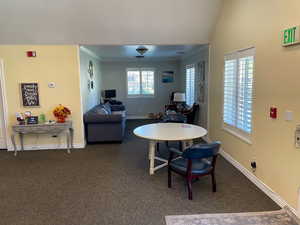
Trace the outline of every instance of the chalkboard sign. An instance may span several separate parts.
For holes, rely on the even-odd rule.
[[[38,83],[22,83],[20,84],[22,101],[24,107],[36,107],[40,106],[39,97],[38,87]]]

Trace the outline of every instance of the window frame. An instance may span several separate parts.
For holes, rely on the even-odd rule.
[[[250,47],[248,48],[239,50],[226,54],[225,55],[223,61],[223,74],[222,79],[223,77],[222,86],[223,84],[222,91],[223,96],[222,103],[222,122],[221,129],[235,136],[246,143],[250,145],[252,144],[253,130],[253,125],[254,103],[255,71],[256,56],[256,51],[255,47]],[[224,93],[225,71],[225,64],[226,60],[230,60],[230,58],[239,60],[238,61],[237,65],[237,69],[239,69],[239,61],[240,59],[245,57],[249,57],[250,56],[254,57],[253,58],[253,70],[252,89],[252,93],[251,100],[252,98],[251,107],[251,132],[249,133],[246,132],[241,129],[234,126],[228,124],[224,122],[224,103],[225,97]],[[240,74],[238,72],[237,77],[237,82],[239,78]]]
[[[185,90],[186,100],[186,104],[191,107],[195,102],[196,104],[196,68],[195,64],[189,64],[185,66]],[[194,86],[193,84],[194,88],[194,103],[190,105],[187,104],[187,70],[192,68],[193,68],[194,68]]]
[[[127,98],[152,98],[156,97],[156,72],[155,68],[149,67],[138,67],[134,68],[130,67],[132,68],[126,68],[126,92]],[[134,94],[130,95],[128,92],[128,71],[139,71],[140,81],[140,85],[139,83],[140,89],[140,94]],[[154,94],[142,94],[142,71],[153,71],[154,75],[154,79],[153,84]]]

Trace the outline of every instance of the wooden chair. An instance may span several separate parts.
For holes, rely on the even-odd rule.
[[[195,124],[196,114],[198,113],[199,109],[199,105],[195,103],[194,103],[192,107],[191,106],[190,110],[188,110],[182,113],[187,117],[187,123],[191,124]]]
[[[185,177],[188,189],[188,199],[192,201],[192,181],[206,175],[211,175],[212,183],[212,191],[216,192],[215,167],[217,158],[219,151],[221,145],[220,142],[215,142],[208,144],[198,144],[194,145],[182,152],[174,148],[169,148],[170,152],[168,163],[168,186],[170,189],[172,185],[171,174],[172,171]],[[174,152],[181,157],[174,159]]]

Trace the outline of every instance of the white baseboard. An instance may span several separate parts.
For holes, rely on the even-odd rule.
[[[232,157],[232,156],[225,152],[223,148],[221,148],[220,153],[225,159],[229,162],[242,173],[252,182],[262,191],[275,202],[281,207],[288,207],[299,219],[300,217],[300,209],[299,207],[298,211],[293,207],[288,204],[281,196],[264,183],[256,176],[250,171]],[[208,135],[202,138],[208,142],[212,142],[209,136]],[[299,190],[299,201],[300,201],[300,189]],[[299,202],[298,201],[299,204],[300,206],[300,202]]]
[[[67,145],[65,144],[44,144],[42,145],[26,145],[24,146],[24,150],[45,150],[62,149],[67,149]],[[74,143],[73,146],[74,148],[79,149],[85,148],[85,143]],[[8,151],[14,151],[14,150],[13,146],[9,146],[8,149]],[[17,147],[18,151],[21,148],[18,144]]]
[[[289,205],[280,195],[275,192],[268,186],[264,183],[250,171],[237,161],[231,156],[222,149],[221,148],[220,154],[229,162],[241,172],[251,181],[261,190],[282,208],[286,206],[287,207],[297,216],[300,218],[300,213],[298,213],[296,209]]]

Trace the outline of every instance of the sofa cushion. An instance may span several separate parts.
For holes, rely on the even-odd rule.
[[[110,115],[108,114],[106,115],[93,112],[88,112],[90,113],[85,114],[84,118],[84,122],[87,123],[121,123],[123,119],[122,115]]]
[[[125,111],[125,106],[123,105],[111,105],[111,111]]]
[[[112,111],[112,114],[115,115],[122,115],[122,117],[126,117],[126,111],[125,110],[123,111]]]

